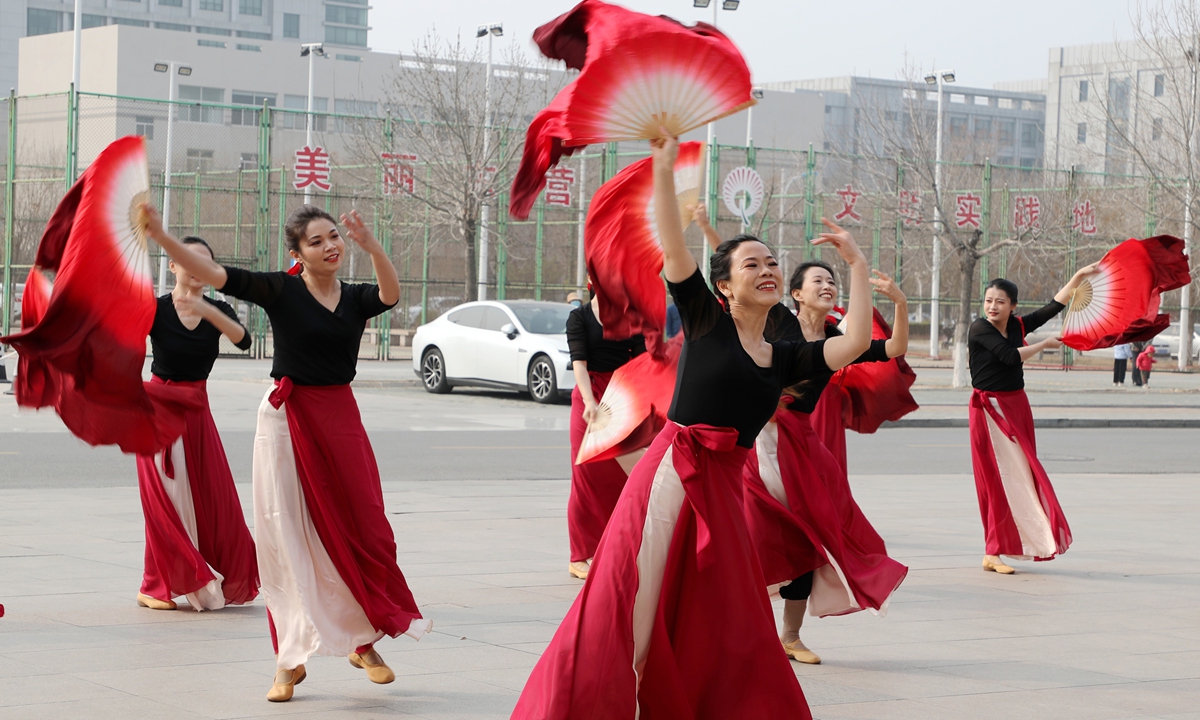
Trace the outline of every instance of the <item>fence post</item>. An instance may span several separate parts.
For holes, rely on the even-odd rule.
[[[1155,235],[1158,223],[1157,216],[1157,200],[1156,183],[1150,182],[1148,188],[1148,195],[1147,210],[1145,218],[1145,229],[1144,236],[1149,237]]]
[[[235,198],[235,225],[234,248],[234,255],[235,259],[240,258],[242,219],[244,183],[244,169],[240,165],[237,174],[237,184]]]
[[[602,184],[613,177],[617,173],[618,159],[618,143],[614,142],[607,143],[603,152],[603,161]]]
[[[378,177],[377,194],[380,199],[377,208],[382,205],[384,212],[384,216],[381,223],[380,212],[374,212],[375,222],[378,229],[377,236],[381,238],[381,243],[390,262],[392,258],[393,203],[382,196],[383,180],[383,166],[382,161],[379,166],[380,170]],[[378,319],[379,361],[388,361],[390,357],[390,344],[391,310],[381,314]],[[394,133],[392,116],[390,110],[386,115],[384,121],[384,136],[385,152],[394,152]]]
[[[903,261],[902,257],[903,249],[903,218],[898,212],[895,227],[894,281],[899,288],[903,280]],[[896,162],[897,170],[896,178],[897,194],[897,205],[899,205],[899,195],[903,188],[904,178],[905,174],[903,165],[898,158]]]
[[[64,172],[65,186],[68,191],[73,184],[76,176],[78,155],[78,91],[73,81],[70,85],[67,100],[67,148],[66,167]]]
[[[881,209],[882,197],[876,199],[876,201],[873,213],[872,254],[871,263],[871,268],[879,268],[879,262],[881,239],[881,230],[882,216]]]
[[[430,207],[428,203],[430,176],[430,171],[428,161],[425,163],[425,181],[423,185],[426,194],[422,262],[421,307],[421,324],[427,323],[428,299],[429,252],[430,230]]]
[[[816,160],[815,151],[812,143],[810,142],[807,155],[805,177],[805,207],[804,212],[805,234],[803,245],[804,249],[803,257],[805,261],[812,260],[812,247],[810,241],[813,237],[813,217],[815,206],[815,174]]]
[[[543,261],[544,239],[544,197],[540,195],[537,201],[537,206],[535,244],[535,273],[534,290],[535,300],[542,300]]]
[[[507,268],[507,246],[508,212],[502,209],[497,215],[497,219],[495,224],[497,236],[496,251],[496,296],[498,300],[506,300]],[[503,209],[508,207],[508,196],[506,190],[501,190],[498,199],[498,206]]]
[[[992,186],[992,166],[990,158],[985,158],[983,177],[982,237],[980,250],[985,249],[990,246],[991,235],[990,222]],[[989,280],[989,255],[984,255],[980,260],[979,266],[980,278],[980,297],[984,294],[986,285]],[[964,277],[964,282],[968,281]]]
[[[708,161],[709,166],[707,177],[712,179],[708,184],[706,201],[710,224],[716,229],[718,221],[718,198],[720,194],[719,186],[720,166],[720,149],[714,132],[711,139],[711,143],[708,147],[710,154]],[[710,267],[709,262],[711,249],[706,241],[701,244],[702,250],[702,260],[701,267],[703,276],[708,279]]]
[[[1012,215],[1009,211],[1011,207],[1010,190],[1007,183],[1002,192],[1002,204],[1003,210],[1001,226],[1003,235],[1007,238],[1010,233],[1009,221]],[[1008,248],[1004,248],[999,251],[998,258],[998,277],[1007,277],[1007,270]]]
[[[9,115],[8,146],[7,151],[4,206],[5,212],[3,286],[3,315],[2,326],[3,334],[7,336],[10,332],[12,301],[12,255],[14,224],[16,151],[17,111],[17,102],[15,90],[10,90],[8,106]]]
[[[259,117],[258,165],[257,172],[258,198],[255,223],[255,256],[252,268],[263,273],[269,269],[268,251],[270,214],[270,128],[271,120],[270,109],[264,99],[262,112]],[[254,321],[258,343],[258,357],[266,357],[265,343],[267,328],[265,313],[259,306],[254,305]]]

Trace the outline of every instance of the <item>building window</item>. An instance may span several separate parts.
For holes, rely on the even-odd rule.
[[[265,33],[249,31],[237,31],[236,36],[240,38],[244,38],[264,40],[268,41],[272,39],[271,33]]]
[[[224,103],[224,90],[220,88],[180,85],[177,90],[181,101],[198,103],[194,106],[181,106],[177,108],[177,119],[183,121],[221,124],[224,120],[224,110],[220,108],[201,106],[199,103]]]
[[[335,113],[340,115],[357,116],[377,116],[377,103],[373,101],[363,101],[344,99],[335,99]],[[337,132],[352,132],[360,126],[361,122],[353,118],[339,118],[337,120]]]
[[[150,22],[148,21],[116,17],[112,19],[112,24],[116,25],[120,25],[142,27],[150,27]]]
[[[240,168],[243,170],[253,170],[257,168],[258,164],[258,153],[240,153]]]
[[[199,0],[199,10],[208,11],[223,12],[224,10],[223,4],[225,0]]]
[[[164,22],[156,22],[155,27],[159,29],[163,29],[182,32],[191,32],[191,26],[183,24]]]
[[[1081,144],[1086,143],[1087,139],[1087,123],[1078,123],[1077,130],[1077,143]]]
[[[977,117],[975,120],[974,133],[976,140],[985,140],[990,139],[992,132],[992,120],[988,118],[981,118]]]
[[[227,29],[216,28],[197,26],[196,28],[196,32],[202,34],[206,34],[222,36],[232,36],[232,31]]]
[[[1163,132],[1163,120],[1160,118],[1155,118],[1152,122],[1152,140],[1156,141],[1161,139]]]
[[[156,5],[167,7],[183,7],[183,0],[158,0]]]
[[[351,25],[366,26],[368,11],[364,9],[353,8],[336,5],[326,5],[326,22]]]
[[[192,173],[205,173],[211,171],[214,152],[211,150],[197,149],[189,148],[186,152],[186,157],[185,172]]]
[[[1078,98],[1079,102],[1084,102],[1088,100],[1089,90],[1089,83],[1086,79],[1079,82],[1079,89]]]
[[[201,39],[197,41],[197,45],[203,47],[207,47],[218,48],[222,49],[226,48],[226,42],[218,41]]]
[[[307,96],[301,95],[285,95],[283,108],[301,111],[296,113],[279,113],[277,117],[279,121],[278,126],[282,128],[303,130],[307,128],[306,120]],[[313,130],[323,132],[327,129],[327,116],[315,114],[328,111],[328,99],[323,97],[313,97]]]
[[[1022,125],[1021,132],[1021,146],[1024,148],[1037,148],[1040,137],[1042,133],[1041,129],[1038,124],[1029,123]]]
[[[367,30],[363,29],[332,26],[326,26],[325,31],[325,42],[333,44],[358,46],[365,47],[367,44]]]
[[[263,0],[239,0],[239,14],[257,16],[261,16],[263,12]]]
[[[358,55],[337,54],[336,59],[341,61],[356,62],[362,62],[362,57]]]
[[[60,32],[60,12],[31,7],[27,9],[27,36],[33,36]]]
[[[242,44],[238,43],[240,44],[236,44],[236,49],[244,51],[261,52],[262,50],[261,46],[257,45],[246,44]]]
[[[969,119],[965,116],[951,116],[949,122],[949,130],[952,137],[965,137],[967,133]]]
[[[283,37],[288,38],[299,38],[300,27],[300,18],[299,14],[288,13],[284,13],[283,18]]]
[[[140,136],[148,140],[154,140],[154,118],[150,116],[135,116],[135,135]]]
[[[338,2],[345,4],[350,4],[361,5],[366,6],[370,4],[368,0],[335,0]]]
[[[1154,96],[1159,97],[1163,96],[1165,92],[1165,75],[1159,74],[1154,76]]]
[[[101,27],[107,25],[107,18],[103,16],[88,14],[83,14],[82,18],[81,27],[82,29],[86,29],[94,27]]]
[[[1015,139],[1015,121],[999,121],[998,128],[997,138],[1000,145],[1005,146],[1012,145]]]
[[[1021,158],[1020,163],[1021,168],[1026,169],[1032,169],[1038,166],[1038,162],[1036,158]]]
[[[261,115],[261,108],[264,102],[270,107],[274,107],[276,103],[276,96],[271,94],[237,91],[233,91],[231,96],[232,104],[252,106],[257,109],[231,109],[231,123],[235,125],[251,125],[255,126],[259,124]]]

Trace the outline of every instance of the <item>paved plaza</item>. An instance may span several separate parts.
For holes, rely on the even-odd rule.
[[[393,685],[373,686],[343,658],[313,658],[292,702],[276,705],[264,700],[274,669],[263,601],[210,613],[150,611],[134,605],[142,568],[143,529],[133,460],[110,448],[88,448],[67,434],[53,413],[17,413],[12,396],[0,396],[0,604],[0,719],[101,718],[507,718],[524,681],[582,584],[568,577],[565,508],[568,492],[567,407],[539,406],[514,394],[472,391],[432,397],[415,386],[408,363],[362,363],[356,392],[381,465],[386,502],[400,551],[399,563],[434,631],[417,643],[405,637],[378,645],[398,677]],[[1200,429],[1178,426],[1039,429],[1039,446],[1075,535],[1071,551],[1051,563],[1017,563],[1018,575],[1004,578],[979,569],[983,543],[964,427],[898,427],[848,439],[854,493],[897,559],[912,568],[883,619],[866,614],[806,621],[802,637],[825,661],[821,666],[793,665],[816,718],[893,718],[898,720],[1200,718]],[[1035,417],[1200,420],[1200,376],[1156,372],[1153,390],[1115,390],[1105,372],[1027,372]],[[212,405],[247,510],[255,409],[267,387],[268,362],[222,359],[210,383]],[[950,389],[947,369],[918,369],[919,419],[965,418],[966,391]]]

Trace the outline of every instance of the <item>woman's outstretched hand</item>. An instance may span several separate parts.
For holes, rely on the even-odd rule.
[[[865,263],[865,257],[852,236],[849,232],[831,221],[823,217],[820,221],[829,229],[819,234],[817,238],[812,241],[812,245],[832,244],[844,261],[851,265],[859,263]]]
[[[673,173],[679,150],[679,137],[669,135],[667,129],[660,126],[661,137],[650,141],[652,161],[655,170],[669,169]]]
[[[144,226],[147,236],[153,239],[157,242],[165,233],[161,216],[155,207],[148,202],[143,202],[139,209],[139,220]]]
[[[869,279],[873,289],[894,303],[905,302],[907,298],[902,291],[896,284],[891,276],[878,270],[874,270],[870,271],[876,276]]]
[[[377,251],[382,251],[382,247],[356,210],[352,210],[348,213],[342,214],[340,219],[345,228],[345,234],[364,251],[371,254]]]

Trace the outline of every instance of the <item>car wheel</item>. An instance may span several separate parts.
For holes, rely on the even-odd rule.
[[[534,401],[546,404],[555,403],[558,398],[555,368],[549,358],[544,355],[539,355],[534,358],[529,367],[527,378],[527,388]]]
[[[444,357],[438,348],[433,348],[426,351],[422,358],[421,369],[421,374],[423,385],[427,392],[438,394],[448,393],[452,389],[446,377]]]

